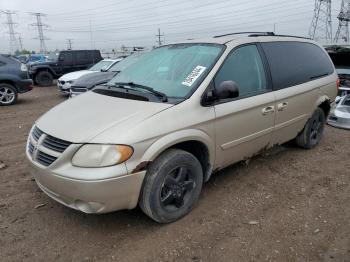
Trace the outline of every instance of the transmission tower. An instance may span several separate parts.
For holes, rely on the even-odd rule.
[[[0,11],[0,12],[5,14],[7,22],[5,23],[8,27],[8,32],[10,39],[10,43],[9,41],[10,47],[10,54],[14,54],[15,50],[18,49],[16,37],[16,34],[14,30],[14,25],[17,24],[13,22],[12,15],[16,13],[13,11],[7,10],[3,10],[5,11]]]
[[[163,38],[164,40],[164,34],[165,33],[161,34],[160,28],[158,28],[158,34],[156,35],[157,39],[157,42],[160,47],[163,43],[164,44],[165,41],[161,39]]]
[[[342,39],[345,43],[349,42],[349,30],[350,12],[350,1],[348,0],[342,0],[340,13],[339,14],[337,18],[338,18],[339,22],[338,27],[334,40],[334,42],[337,42]]]
[[[21,35],[20,36],[19,34],[18,39],[20,50],[23,50],[23,43]]]
[[[48,27],[47,25],[42,23],[41,18],[47,15],[44,14],[42,13],[29,13],[32,15],[36,17],[36,23],[31,24],[31,26],[33,26],[37,27],[38,31],[38,36],[39,37],[35,38],[40,40],[40,52],[42,53],[46,53],[47,49],[46,48],[45,40],[47,40],[49,39],[44,36],[44,29],[42,28]]]
[[[331,0],[315,0],[314,16],[313,17],[311,25],[309,31],[309,35],[311,39],[319,39],[323,40],[327,43],[331,43],[332,41],[332,32],[331,11]]]
[[[67,50],[72,50],[72,40],[74,39],[66,39],[67,41]]]

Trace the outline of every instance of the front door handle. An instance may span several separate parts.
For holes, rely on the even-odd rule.
[[[265,115],[269,113],[273,113],[275,111],[275,107],[273,106],[269,106],[262,109],[262,114]]]
[[[278,111],[282,111],[288,106],[288,102],[282,102],[284,103],[279,103],[277,107]]]

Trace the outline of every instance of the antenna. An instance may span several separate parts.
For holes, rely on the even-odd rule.
[[[348,43],[349,41],[349,30],[350,12],[350,1],[348,0],[342,0],[340,13],[339,14],[337,18],[338,18],[339,22],[338,27],[334,40],[336,43],[342,39],[344,42]]]
[[[44,13],[30,13],[31,15],[36,17],[36,23],[31,24],[31,26],[33,26],[37,27],[38,31],[38,36],[39,37],[35,38],[40,40],[40,51],[41,53],[45,53],[47,52],[46,43],[45,45],[45,40],[50,40],[44,36],[44,32],[43,28],[45,27],[49,27],[47,25],[42,23],[41,18],[47,15],[43,14]]]
[[[326,43],[331,43],[332,41],[332,33],[331,12],[331,0],[315,0],[314,16],[313,17],[311,25],[309,31],[309,35],[311,39],[325,39]]]
[[[4,24],[8,25],[8,32],[10,39],[9,46],[10,44],[10,54],[14,54],[15,52],[18,47],[16,38],[16,34],[14,30],[14,25],[17,23],[14,23],[12,19],[12,15],[16,13],[15,11],[6,10],[2,11],[0,9],[0,12],[5,14],[7,19],[7,22]]]

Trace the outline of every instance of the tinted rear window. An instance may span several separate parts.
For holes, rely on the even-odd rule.
[[[276,90],[289,87],[300,84],[325,76],[332,74],[334,70],[333,64],[325,52],[318,46],[310,43],[294,42],[271,42],[267,43],[261,43],[267,57],[269,63],[273,81],[273,85]]]

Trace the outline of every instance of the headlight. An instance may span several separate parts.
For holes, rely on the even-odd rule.
[[[21,71],[25,71],[24,72],[28,71],[28,69],[26,65],[25,64],[21,64]]]
[[[115,165],[122,163],[129,159],[133,153],[133,148],[129,146],[123,145],[114,145],[92,144],[86,144],[81,147],[75,154],[72,160],[72,165],[80,167],[103,167]]]

